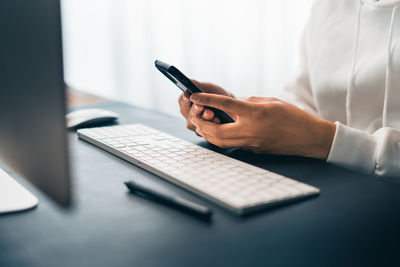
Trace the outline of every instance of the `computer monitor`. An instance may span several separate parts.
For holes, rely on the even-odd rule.
[[[62,206],[68,206],[70,202],[70,179],[66,138],[65,117],[65,95],[63,73],[60,0],[1,0],[0,5],[0,151],[0,164],[5,165],[29,181],[44,192]],[[0,212],[11,211],[22,209],[24,205],[15,202],[27,200],[33,207],[35,198],[27,196],[4,171],[0,171]]]

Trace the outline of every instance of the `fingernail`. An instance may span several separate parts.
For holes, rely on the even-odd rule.
[[[191,121],[192,124],[196,126],[197,126],[196,122],[194,118],[192,118]]]
[[[196,104],[193,105],[195,109],[196,110],[198,111],[201,110],[200,106]]]
[[[192,94],[190,98],[191,100],[192,101],[198,102],[199,100],[199,96],[195,94],[193,94],[193,96]]]
[[[213,113],[210,113],[212,112],[208,109],[204,109],[206,110],[203,112],[203,117],[205,117],[207,119],[212,119],[213,117]]]

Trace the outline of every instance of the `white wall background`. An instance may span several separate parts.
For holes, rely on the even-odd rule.
[[[240,96],[276,96],[295,75],[298,62],[298,41],[309,11],[311,0],[134,0],[62,0],[65,73],[66,82],[76,89],[162,111],[174,115],[180,114],[176,101],[180,91],[154,68],[154,59],[160,59],[176,66],[190,77],[198,80],[214,82]]]

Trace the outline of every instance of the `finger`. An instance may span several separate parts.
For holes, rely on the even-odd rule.
[[[189,122],[191,121],[187,121],[186,128],[192,131],[196,132],[196,126],[191,123]]]
[[[186,100],[185,102],[182,96],[184,95],[181,95],[178,99],[181,115],[182,114],[186,119],[188,115],[192,104],[191,104],[190,100],[186,102]]]
[[[226,96],[214,94],[202,93],[196,93],[191,95],[190,100],[194,103],[212,107],[228,112],[239,114],[239,115],[245,113],[249,108],[249,107],[254,104],[239,100]]]
[[[214,117],[212,121],[217,124],[220,124],[221,123],[219,118],[218,117]]]
[[[182,99],[186,102],[190,102],[190,97],[191,93],[187,90],[186,89],[182,95]]]
[[[190,116],[192,117],[196,117],[201,116],[204,110],[204,106],[196,104],[193,104],[189,112]]]
[[[238,127],[236,123],[220,124],[216,124],[216,123],[204,120],[198,117],[194,117],[192,118],[191,119],[191,123],[198,129],[202,132],[210,136],[220,139],[236,139],[244,137],[239,134],[238,133]]]
[[[213,111],[209,109],[205,109],[202,115],[202,118],[206,120],[211,121],[214,119],[214,113]]]
[[[210,136],[203,132],[197,128],[196,131],[197,132],[206,140],[211,143],[219,147],[224,148],[237,148],[246,146],[246,140],[244,139],[221,139]]]

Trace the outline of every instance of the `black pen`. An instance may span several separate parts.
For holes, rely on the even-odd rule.
[[[169,196],[163,193],[154,190],[144,186],[136,183],[132,181],[125,182],[125,184],[132,193],[138,193],[146,195],[159,202],[178,209],[185,212],[207,220],[211,217],[212,213],[211,209],[207,207],[179,197]]]

